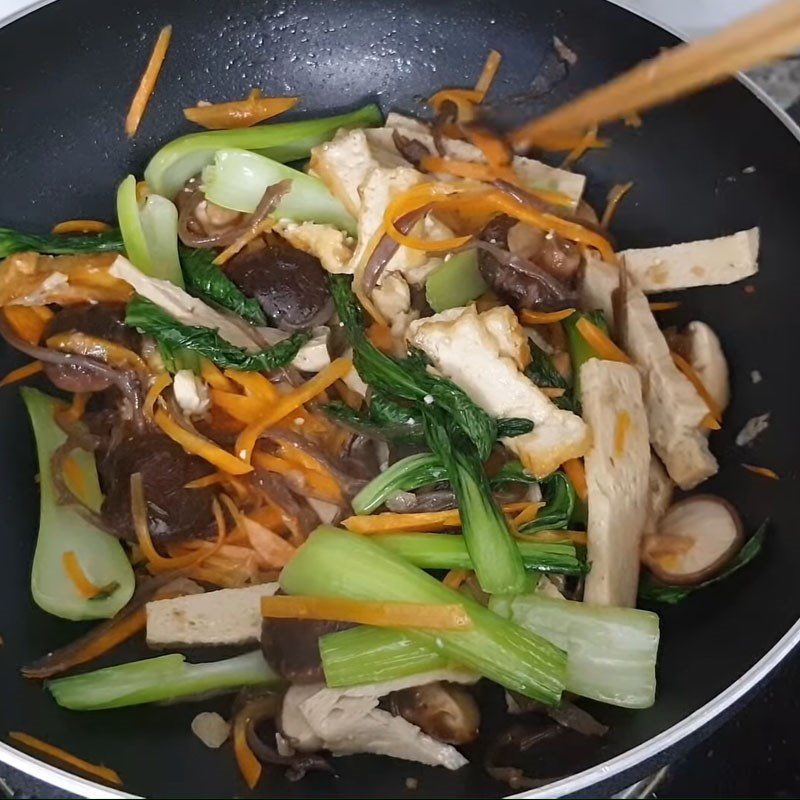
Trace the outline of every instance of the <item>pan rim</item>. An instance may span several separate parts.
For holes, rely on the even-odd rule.
[[[549,797],[561,797],[581,791],[615,778],[657,758],[689,737],[706,729],[727,710],[755,688],[788,657],[800,642],[800,618],[760,659],[737,680],[690,715],[645,742],[597,765],[538,789],[507,796],[527,800]],[[93,800],[105,800],[109,798],[130,798],[141,800],[141,796],[118,790],[73,774],[14,748],[0,740],[0,762],[59,789]],[[748,76],[740,73],[735,78],[776,116],[800,143],[800,125]],[[686,37],[674,28],[640,9],[632,8],[626,0],[604,0],[638,17],[685,41]],[[32,0],[0,19],[0,29],[27,15],[55,2],[57,0]]]

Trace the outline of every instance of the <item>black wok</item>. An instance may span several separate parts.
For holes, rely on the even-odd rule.
[[[113,216],[113,191],[122,175],[140,171],[159,144],[187,130],[179,109],[198,100],[243,96],[251,86],[302,96],[302,114],[334,112],[377,97],[384,109],[419,110],[419,99],[443,85],[471,85],[489,47],[499,48],[506,58],[492,98],[526,92],[555,33],[581,57],[568,80],[543,101],[548,105],[613,75],[676,41],[667,32],[602,0],[429,0],[321,2],[317,0],[229,0],[225,4],[190,0],[62,0],[0,30],[0,217],[4,225],[45,230],[58,219]],[[796,399],[800,387],[792,351],[800,336],[798,244],[800,165],[797,131],[742,84],[734,82],[648,115],[641,130],[618,129],[612,149],[590,154],[580,165],[590,176],[589,200],[601,206],[612,183],[633,179],[637,186],[617,215],[613,231],[624,246],[643,246],[709,237],[757,225],[762,227],[763,257],[754,295],[740,285],[684,292],[674,322],[703,318],[719,331],[732,364],[733,404],[713,445],[723,467],[707,488],[733,500],[752,529],[768,516],[773,522],[764,556],[729,580],[661,612],[663,628],[657,704],[645,713],[592,707],[613,729],[605,742],[573,768],[586,770],[545,791],[592,794],[630,782],[714,725],[787,654],[800,635],[800,539],[797,535]],[[196,709],[190,705],[81,714],[60,710],[37,684],[20,677],[19,666],[74,638],[83,626],[49,617],[32,604],[28,584],[37,518],[36,463],[29,426],[16,390],[0,393],[0,506],[2,510],[0,601],[0,735],[20,729],[117,769],[131,793],[163,797],[215,797],[247,794],[229,752],[208,752],[188,730]],[[421,797],[501,796],[505,791],[474,765],[453,773],[375,757],[338,759],[339,778],[320,775],[292,785],[270,770],[258,790],[265,796],[402,796],[407,777],[418,777]],[[123,116],[157,30],[166,22],[175,25],[172,49],[139,135],[132,143],[123,136]],[[0,743],[0,759],[75,792],[97,797],[106,789],[71,777]],[[734,446],[734,435],[750,415],[772,411],[772,425],[751,454]],[[776,484],[742,470],[742,460],[770,465],[783,477]],[[20,357],[4,347],[0,356],[2,373],[21,362]],[[113,654],[116,661],[143,656],[137,644]],[[533,114],[539,106],[528,101],[517,112]],[[753,368],[765,377],[757,386],[750,379]]]

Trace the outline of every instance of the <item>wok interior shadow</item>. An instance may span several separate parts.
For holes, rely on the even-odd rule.
[[[4,224],[46,231],[56,220],[78,217],[111,218],[116,183],[127,172],[139,173],[158,145],[189,129],[179,110],[201,99],[218,100],[244,95],[254,85],[303,98],[293,116],[337,111],[376,97],[384,108],[420,112],[420,99],[443,85],[472,85],[488,48],[500,49],[505,59],[491,99],[528,92],[555,33],[580,57],[572,73],[545,98],[512,112],[529,114],[603,80],[675,41],[660,29],[599,0],[516,2],[509,0],[405,0],[388,5],[379,0],[207,3],[143,0],[111,4],[96,0],[53,4],[0,31],[0,95],[4,109],[0,137],[4,190],[0,196],[0,219]],[[800,318],[795,309],[800,281],[795,265],[800,167],[794,135],[742,86],[733,83],[648,115],[642,129],[613,128],[614,147],[589,154],[579,166],[589,177],[589,200],[600,206],[612,184],[633,179],[637,185],[618,213],[613,232],[624,247],[702,239],[760,225],[763,253],[756,294],[746,295],[740,285],[684,292],[673,322],[705,319],[719,332],[732,367],[733,404],[712,444],[723,468],[707,489],[735,501],[751,531],[767,516],[773,524],[764,556],[737,576],[672,608],[660,608],[663,629],[657,705],[646,713],[591,707],[612,730],[599,747],[570,768],[589,766],[640,744],[692,713],[748,670],[795,622],[800,604],[800,583],[790,579],[800,566],[800,542],[794,534],[793,400],[799,390],[797,372],[787,366],[781,349],[800,338]],[[0,731],[24,730],[119,771],[129,792],[162,797],[212,797],[246,793],[230,753],[208,751],[189,731],[190,720],[200,709],[228,710],[228,700],[166,708],[144,707],[81,715],[58,708],[36,683],[21,678],[18,666],[79,635],[83,626],[50,618],[32,605],[28,582],[38,510],[33,440],[16,390],[0,393],[0,497],[5,518],[0,543],[0,627],[5,643],[0,654]],[[505,791],[476,764],[454,773],[371,756],[336,759],[337,777],[313,774],[300,783],[286,783],[276,770],[268,770],[257,792],[267,796],[404,796],[408,777],[416,778],[421,797],[498,797]],[[166,22],[174,24],[174,43],[139,134],[131,143],[123,134],[123,118],[151,42]],[[770,410],[773,424],[752,455],[734,446],[735,434],[750,416]],[[765,482],[741,470],[741,461],[766,463],[786,478],[779,483]],[[113,654],[113,663],[146,655],[142,645],[128,645]],[[5,347],[0,355],[4,372],[21,361]],[[752,385],[750,370],[760,369],[765,381]]]

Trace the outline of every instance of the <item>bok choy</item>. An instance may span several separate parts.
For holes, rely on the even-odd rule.
[[[33,425],[39,464],[40,520],[31,578],[32,596],[37,605],[50,614],[72,620],[84,620],[113,617],[128,601],[134,592],[134,577],[132,567],[120,542],[88,521],[73,508],[59,504],[51,466],[55,451],[64,444],[67,437],[53,418],[60,402],[32,388],[22,388],[21,393]],[[80,472],[82,487],[73,487],[90,509],[99,511],[102,499],[93,453],[75,449],[70,456]],[[81,594],[71,580],[64,566],[64,555],[71,551],[91,584],[101,587],[115,587],[94,598],[87,598]]]
[[[659,640],[659,620],[656,614],[643,610],[597,606],[568,600],[547,598],[538,593],[512,597],[493,597],[490,602],[490,609],[567,651],[566,689],[576,694],[610,704],[631,708],[646,708],[654,703],[656,686],[655,669]]]
[[[549,704],[557,704],[560,698],[566,671],[566,659],[563,652],[543,639],[498,616],[474,601],[452,590],[390,550],[363,536],[321,525],[303,544],[281,574],[280,584],[286,593],[369,601],[461,604],[472,620],[472,628],[456,631],[424,631],[417,629],[404,631],[408,637],[447,659],[472,670],[512,690]]]
[[[308,158],[311,148],[329,139],[341,128],[371,127],[382,125],[382,116],[379,108],[373,103],[354,111],[335,116],[293,122],[277,123],[237,129],[192,133],[171,141],[157,152],[147,165],[144,176],[150,188],[155,192],[172,200],[188,180],[199,173],[210,163],[218,149],[239,148],[255,152],[282,163]]]
[[[124,248],[120,230],[112,230],[95,234],[71,235],[40,235],[22,232],[7,228],[0,228],[0,259],[18,252],[31,251],[51,255],[64,255],[105,252],[121,252]]]
[[[567,337],[570,356],[573,380],[572,393],[573,404],[580,404],[580,383],[579,379],[581,366],[590,359],[599,357],[595,350],[581,334],[577,327],[578,322],[585,318],[608,335],[608,325],[602,310],[587,312],[576,312],[572,314],[563,321],[564,330]]]
[[[202,187],[208,200],[222,207],[249,214],[255,210],[268,188],[284,180],[291,180],[291,188],[281,198],[272,216],[278,219],[287,219],[297,222],[307,221],[331,225],[355,236],[356,230],[356,221],[344,207],[330,192],[321,180],[263,156],[246,150],[227,148],[216,152],[212,163],[205,167],[202,174]]]
[[[205,697],[208,693],[233,692],[245,687],[280,685],[280,679],[266,663],[260,650],[219,661],[195,664],[187,663],[184,655],[171,654],[101,669],[83,674],[48,681],[45,685],[60,706],[73,710],[92,711],[158,702],[169,702],[196,697]]]
[[[137,199],[136,178],[130,174],[120,185],[117,192],[117,216],[128,259],[140,270],[147,275],[169,281],[180,287],[184,285],[178,252],[178,211],[171,201],[157,194],[149,194],[141,205]]]

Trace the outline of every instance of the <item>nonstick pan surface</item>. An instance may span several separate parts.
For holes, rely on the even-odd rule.
[[[442,86],[472,85],[488,48],[499,48],[505,59],[491,98],[508,115],[503,97],[528,92],[555,34],[580,56],[568,79],[541,102],[526,101],[514,114],[532,114],[622,70],[676,42],[666,31],[601,0],[401,0],[198,2],[194,0],[62,0],[0,29],[0,224],[43,231],[59,220],[80,217],[112,218],[115,186],[128,171],[140,174],[149,156],[165,141],[188,130],[179,109],[197,102],[243,96],[252,87],[303,98],[294,116],[333,113],[376,98],[385,110],[421,111],[420,100]],[[800,606],[800,539],[797,535],[797,399],[800,388],[793,350],[800,337],[798,246],[800,149],[794,133],[743,85],[734,82],[647,115],[642,129],[614,128],[612,149],[590,153],[579,165],[589,176],[589,201],[601,207],[612,184],[634,179],[636,187],[620,208],[612,230],[623,247],[646,246],[713,237],[759,224],[762,236],[761,271],[748,294],[742,284],[684,292],[669,324],[703,318],[719,331],[732,368],[733,403],[712,443],[723,468],[706,488],[735,502],[751,531],[767,517],[772,521],[765,554],[740,574],[673,607],[663,607],[658,703],[647,712],[591,707],[612,729],[606,741],[569,767],[577,772],[616,760],[559,785],[559,791],[581,791],[600,781],[619,786],[653,764],[663,749],[706,724],[780,659],[796,638],[796,630],[744,681],[739,680],[794,627]],[[130,793],[161,797],[247,796],[229,749],[209,751],[189,732],[190,721],[200,708],[225,707],[224,702],[79,714],[59,709],[38,685],[20,677],[19,666],[76,637],[84,627],[48,616],[33,605],[28,584],[38,513],[35,452],[23,405],[14,389],[0,393],[0,635],[0,734],[21,729],[119,771]],[[268,768],[258,790],[263,796],[316,797],[412,796],[405,779],[418,778],[420,797],[496,797],[508,792],[475,765],[454,773],[376,757],[337,759],[338,778],[317,775],[292,785]],[[124,114],[156,33],[167,22],[174,25],[173,45],[139,134],[132,143],[123,134]],[[48,772],[1,745],[0,760],[12,761],[64,787],[95,795],[105,790]],[[771,426],[752,449],[736,448],[733,437],[750,416],[771,411]],[[782,476],[776,483],[742,470],[741,462],[769,465]],[[146,655],[142,645],[131,645],[113,654],[112,664]],[[23,360],[4,346],[0,352],[3,373]],[[501,722],[485,720],[488,735]],[[764,376],[757,385],[751,379],[752,369]]]

